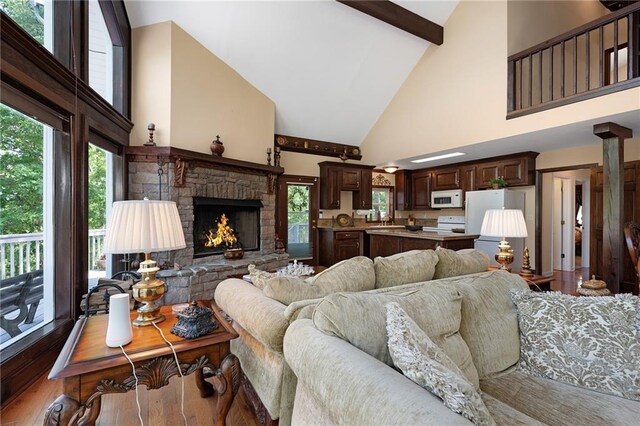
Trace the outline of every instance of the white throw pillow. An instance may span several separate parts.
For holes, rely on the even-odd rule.
[[[458,367],[427,335],[406,313],[396,302],[386,304],[387,314],[387,329],[389,350],[395,366],[401,370],[405,376],[435,395],[442,399],[445,406],[473,422],[477,425],[496,425],[481,397],[472,384],[467,381]]]
[[[638,297],[626,294],[613,297],[577,297],[554,293],[512,291],[512,299],[517,306],[521,346],[519,368],[528,374],[560,381],[601,392],[640,401],[640,346],[637,327]]]

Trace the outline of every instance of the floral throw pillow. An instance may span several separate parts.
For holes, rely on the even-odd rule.
[[[419,327],[397,303],[393,302],[386,305],[387,313],[386,325],[388,337],[388,347],[395,366],[408,378],[443,400],[444,405],[453,411],[468,419],[477,425],[496,425],[479,394],[471,383],[466,380],[458,367]]]
[[[638,297],[626,294],[613,297],[577,297],[555,293],[524,292],[512,291],[512,299],[517,306],[521,346],[519,368],[528,374],[560,381],[601,392],[640,401],[640,344],[637,325]]]

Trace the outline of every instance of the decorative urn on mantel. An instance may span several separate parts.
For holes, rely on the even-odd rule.
[[[221,157],[224,152],[225,148],[223,144],[220,140],[220,139],[219,135],[217,135],[215,140],[211,142],[210,148],[213,155]]]

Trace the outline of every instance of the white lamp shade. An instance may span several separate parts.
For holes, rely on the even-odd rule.
[[[104,253],[146,253],[179,249],[186,247],[182,226],[175,202],[155,200],[132,200],[114,202],[108,222],[104,244]]]
[[[528,236],[525,219],[522,211],[518,209],[491,209],[486,211],[483,221],[480,233],[484,236],[499,237],[524,238]]]

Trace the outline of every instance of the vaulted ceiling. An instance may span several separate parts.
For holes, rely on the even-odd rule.
[[[348,144],[359,145],[380,116],[427,48],[438,48],[424,40],[332,0],[318,1],[151,1],[125,0],[132,28],[172,20],[271,99],[276,105],[276,133]],[[399,5],[442,26],[459,1],[394,1]]]

